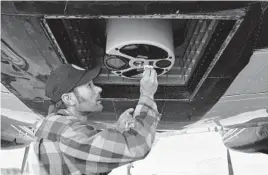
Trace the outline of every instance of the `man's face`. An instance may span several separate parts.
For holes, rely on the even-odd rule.
[[[78,111],[83,113],[84,112],[98,112],[102,111],[103,107],[100,100],[100,94],[102,91],[103,90],[99,87],[94,85],[92,81],[89,82],[89,83],[82,85],[76,88],[75,88],[74,92],[76,96],[78,101],[77,108]]]

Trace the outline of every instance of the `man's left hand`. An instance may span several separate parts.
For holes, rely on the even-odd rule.
[[[128,131],[130,128],[135,127],[135,119],[131,113],[135,112],[133,108],[129,108],[131,109],[128,109],[120,115],[120,116],[116,124],[116,129],[121,132],[126,131]]]

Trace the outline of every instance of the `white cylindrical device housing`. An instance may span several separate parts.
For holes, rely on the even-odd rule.
[[[171,21],[162,19],[109,19],[107,23],[107,27],[106,31],[107,35],[106,50],[106,54],[111,54],[116,55],[118,51],[115,51],[115,48],[121,48],[127,45],[136,44],[143,44],[156,46],[168,52],[168,56],[174,58],[174,52],[173,35]]]

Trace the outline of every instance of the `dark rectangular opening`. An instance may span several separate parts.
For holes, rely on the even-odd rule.
[[[175,100],[191,100],[198,89],[202,84],[205,75],[211,67],[219,59],[222,52],[239,26],[238,20],[230,19],[222,19],[210,17],[209,18],[204,15],[203,18],[199,16],[199,18],[174,19],[170,18],[164,20],[171,20],[172,24],[174,48],[175,60],[174,66],[165,74],[159,76],[159,89],[155,97],[156,99]],[[56,18],[51,17],[43,19],[44,27],[54,46],[60,57],[66,62],[78,65],[85,68],[90,68],[97,59],[103,61],[105,55],[106,39],[106,27],[107,19],[89,18]],[[135,79],[129,79],[121,77],[112,73],[103,65],[100,74],[94,82],[104,89],[103,98],[113,98],[117,99],[122,98],[138,98],[139,92],[139,80]]]

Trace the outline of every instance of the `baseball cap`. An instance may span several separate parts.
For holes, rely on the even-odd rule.
[[[56,103],[61,100],[61,98],[62,94],[67,93],[68,93],[78,86],[85,84],[94,79],[99,74],[101,65],[97,65],[93,68],[87,70],[76,65],[72,64],[63,64],[52,71],[46,83],[46,96],[50,98],[52,103]]]

